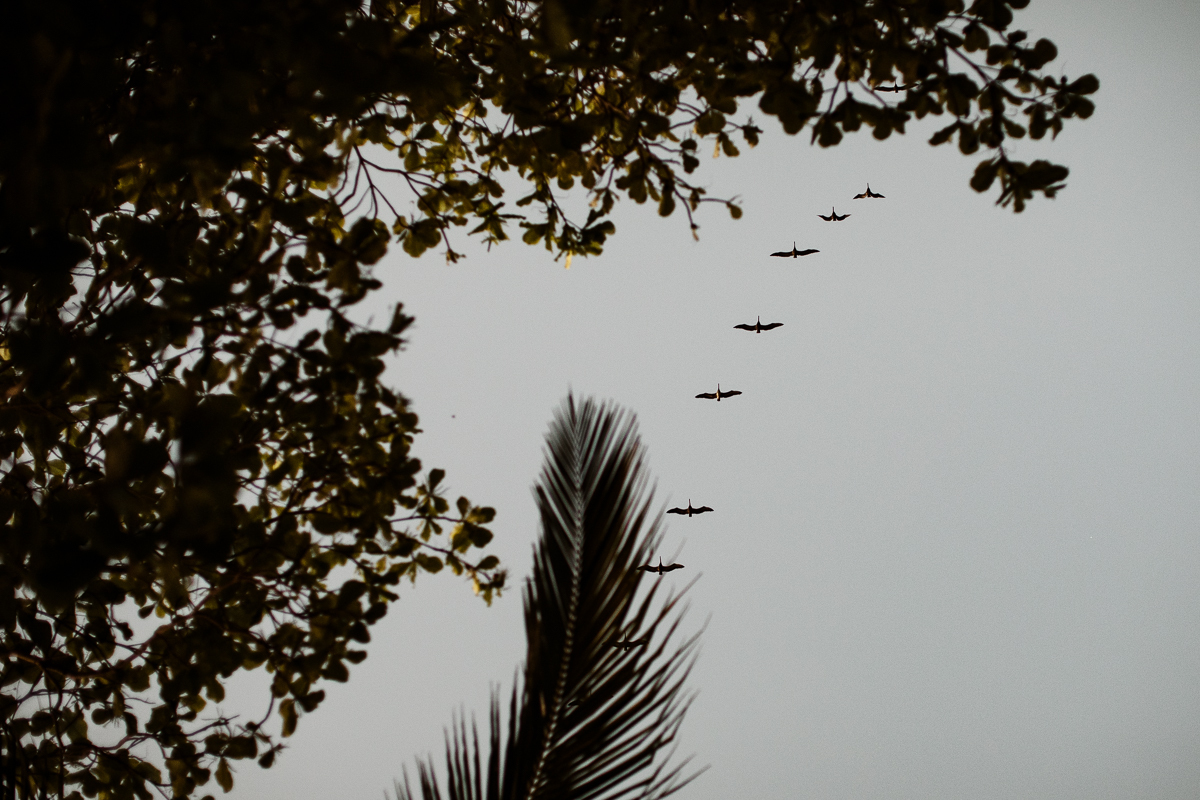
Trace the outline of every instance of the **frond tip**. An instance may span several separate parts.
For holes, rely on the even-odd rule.
[[[698,773],[684,774],[689,760],[673,763],[675,738],[692,696],[683,687],[695,659],[699,633],[681,639],[682,592],[657,597],[660,581],[650,581],[646,592],[639,592],[644,574],[636,570],[660,544],[659,514],[652,514],[644,452],[632,413],[589,399],[578,405],[570,395],[552,420],[546,439],[546,462],[534,490],[542,522],[531,578],[525,587],[524,602],[528,649],[522,677],[511,694],[507,725],[502,724],[499,696],[493,696],[490,718],[490,751],[484,755],[475,726],[460,718],[446,738],[448,800],[616,800],[667,797],[691,781]],[[419,764],[420,798],[441,800],[442,795],[432,762]],[[406,778],[396,789],[397,800],[416,800]],[[633,640],[646,640],[646,646],[620,647]]]

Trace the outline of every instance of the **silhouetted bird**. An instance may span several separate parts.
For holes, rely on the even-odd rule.
[[[773,257],[790,257],[794,258],[820,252],[819,250],[813,249],[797,250],[794,242],[792,251],[782,251],[769,254]]]
[[[840,221],[848,218],[851,214],[841,215],[837,215],[835,209],[831,210],[831,215],[827,216],[823,215],[817,215],[822,219],[826,221]]]
[[[755,324],[741,324],[733,326],[736,329],[740,329],[759,333],[765,330],[771,330],[784,324],[782,323],[776,323],[762,324],[759,316]]]
[[[648,636],[637,640],[628,640],[622,641],[614,639],[608,643],[612,646],[627,651],[637,647],[647,646],[650,640]]]
[[[688,508],[674,508],[670,509],[665,513],[672,514],[678,514],[685,515],[690,517],[694,514],[699,514],[714,511],[709,507],[705,506],[697,508],[692,508],[689,498]]]
[[[640,566],[636,568],[639,571],[643,571],[655,573],[661,575],[674,570],[684,568],[684,565],[676,563],[664,566],[660,557],[658,566],[649,565]]]
[[[911,84],[901,85],[895,84],[889,87],[887,86],[881,86],[875,87],[875,91],[888,92],[897,92],[905,91],[917,85],[918,84]]]
[[[721,391],[718,383],[718,389],[716,393],[703,393],[696,395],[696,399],[715,399],[718,401],[725,397],[729,397],[741,394],[743,392],[737,391]]]
[[[866,191],[855,196],[853,199],[872,198],[885,198],[882,194],[875,193],[871,191],[868,183]]]

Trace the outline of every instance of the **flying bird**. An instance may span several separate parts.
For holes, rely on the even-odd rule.
[[[901,85],[895,84],[891,86],[881,86],[875,87],[875,91],[888,92],[896,92],[896,93],[907,90],[918,85],[919,84],[911,84]]]
[[[670,509],[665,513],[672,514],[678,514],[685,515],[690,517],[694,514],[699,514],[714,511],[710,507],[704,506],[697,508],[692,507],[689,499],[688,508],[674,508]]]
[[[743,392],[733,390],[727,391],[721,391],[718,383],[718,388],[716,393],[703,393],[696,395],[696,399],[715,399],[719,402],[723,398],[739,395]]]
[[[784,324],[782,323],[776,323],[762,324],[759,316],[755,324],[743,324],[735,325],[734,328],[750,331],[757,333],[766,330],[771,330]]]
[[[822,219],[826,221],[840,221],[847,218],[851,215],[849,214],[837,216],[835,208],[831,210],[831,215],[827,216],[823,215],[817,215]]]
[[[650,640],[648,636],[637,640],[629,640],[621,641],[617,639],[611,640],[608,644],[619,649],[626,651],[639,647],[647,646]]]
[[[866,191],[855,196],[853,199],[872,198],[878,198],[882,199],[885,197],[881,194],[877,193],[871,191],[868,182]]]
[[[782,251],[769,254],[773,257],[790,257],[794,258],[820,252],[819,250],[813,249],[797,250],[794,242],[792,251]]]
[[[660,576],[670,571],[684,568],[684,565],[676,563],[663,566],[661,556],[657,567],[649,564],[635,568],[639,571],[643,571],[660,574]]]

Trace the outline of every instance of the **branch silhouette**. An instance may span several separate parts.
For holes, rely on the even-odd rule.
[[[431,759],[418,761],[418,793],[405,776],[395,787],[396,800],[492,800],[665,798],[682,788],[703,771],[687,772],[688,759],[675,760],[675,737],[693,697],[683,686],[697,655],[699,632],[686,637],[678,631],[685,608],[680,603],[688,588],[659,597],[660,580],[647,581],[648,591],[640,592],[644,573],[637,570],[661,544],[660,513],[651,513],[652,494],[634,416],[614,405],[589,399],[578,404],[570,394],[555,416],[547,433],[545,466],[534,489],[541,518],[541,533],[535,548],[533,574],[523,592],[528,649],[523,671],[510,696],[507,725],[503,724],[500,696],[493,694],[489,717],[490,738],[485,752],[475,723],[458,718],[447,733],[445,794]]]

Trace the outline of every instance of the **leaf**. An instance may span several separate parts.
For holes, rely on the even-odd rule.
[[[505,734],[499,698],[494,695],[490,716],[490,751],[485,757],[476,733],[459,720],[445,742],[450,796],[468,800],[565,797],[618,798],[636,790],[639,797],[666,797],[696,777],[683,772],[686,762],[670,765],[671,746],[691,699],[682,686],[694,660],[698,635],[669,647],[679,627],[680,595],[657,599],[658,580],[638,599],[644,574],[636,570],[660,544],[659,515],[652,513],[642,450],[632,415],[590,400],[578,404],[569,396],[547,434],[546,463],[535,490],[542,523],[531,578],[524,595],[528,649],[522,680],[513,690]],[[431,763],[420,762],[421,796],[427,800],[443,796]],[[615,641],[646,638],[648,645],[627,651],[611,646]],[[395,787],[399,800],[415,797],[408,783]]]
[[[1079,94],[1091,94],[1097,92],[1100,86],[1099,81],[1094,74],[1087,74],[1070,83],[1067,87],[1067,91]]]
[[[228,762],[225,758],[220,758],[215,774],[215,778],[224,792],[228,793],[232,790],[234,782]]]
[[[286,738],[291,736],[295,731],[297,723],[297,715],[293,699],[289,698],[282,701],[279,709],[279,713],[283,721],[282,730],[282,736]]]

